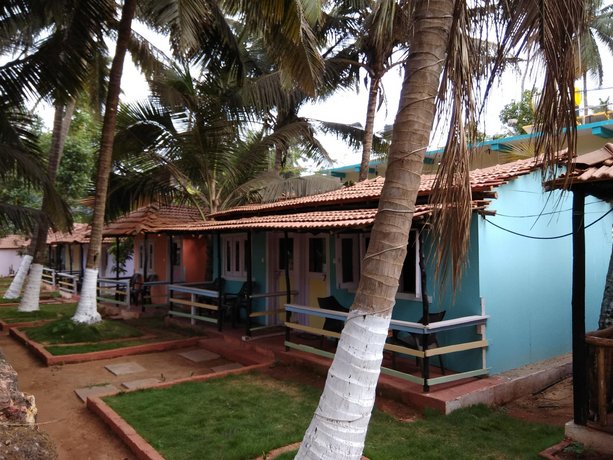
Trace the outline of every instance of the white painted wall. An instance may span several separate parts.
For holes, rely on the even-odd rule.
[[[9,276],[11,267],[12,267],[13,273],[16,273],[20,265],[23,256],[18,254],[18,250],[14,249],[0,249],[0,276]]]

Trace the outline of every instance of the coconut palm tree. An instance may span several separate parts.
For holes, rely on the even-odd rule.
[[[102,234],[112,154],[113,144],[121,84],[123,65],[131,34],[131,26],[136,10],[136,0],[125,0],[119,22],[115,53],[112,63],[105,107],[105,112],[101,136],[95,199],[87,261],[82,287],[81,296],[72,320],[78,323],[92,324],[100,321],[101,317],[96,308],[97,279],[102,240]]]
[[[23,65],[19,68],[27,75],[27,69],[36,68],[54,56],[40,54],[40,49],[44,49],[46,53],[61,49],[53,44],[64,43],[66,50],[55,56],[56,61],[60,63],[58,67],[62,67],[62,62],[66,57],[70,62],[70,56],[74,57],[75,44],[67,40],[75,38],[75,34],[71,32],[75,19],[78,23],[81,18],[80,14],[67,14],[65,8],[57,8],[59,1],[51,7],[31,2],[16,4],[14,9],[6,9],[0,19],[2,24],[3,38],[0,42],[4,52],[20,53],[22,57],[4,65],[2,69],[14,69],[17,61]],[[56,113],[52,145],[48,160],[48,182],[54,183],[71,115],[74,108],[74,102],[69,102],[66,106],[58,101],[66,97],[71,100],[62,90],[55,91]],[[49,222],[45,220],[39,220],[27,254],[23,259],[17,274],[5,295],[9,298],[14,298],[19,296],[25,275],[34,257],[36,266],[32,273],[42,273],[42,262]],[[2,79],[2,95],[8,100],[18,104],[28,90],[21,84],[28,79],[20,74],[11,79]],[[43,201],[42,212],[48,214],[57,198],[51,195],[51,190],[43,190]],[[37,308],[39,303],[33,301],[39,297],[40,278],[35,284],[31,301],[26,304],[28,310]],[[89,51],[91,42],[80,35],[76,38],[79,44]],[[38,92],[44,96],[46,87],[42,80],[36,84]],[[30,72],[30,79],[33,75],[40,80],[43,75]],[[9,33],[10,37],[3,35]]]
[[[474,31],[475,17],[469,19],[467,2],[460,0],[432,0],[405,3],[413,23],[413,28],[398,109],[393,131],[386,178],[356,294],[331,367],[323,394],[296,458],[327,459],[360,459],[373,405],[382,356],[403,262],[426,149],[439,104],[449,103],[449,135],[436,186],[441,191],[435,198],[435,207],[452,212],[437,212],[434,226],[439,236],[436,241],[449,242],[439,253],[439,262],[450,257],[453,265],[451,269],[456,281],[461,269],[466,248],[470,214],[467,144],[465,125],[473,122],[476,105],[474,72],[497,74],[503,56],[522,50],[528,36],[539,36],[546,70],[537,117],[543,132],[537,147],[550,162],[559,146],[566,142],[572,154],[576,148],[576,130],[574,119],[574,39],[584,25],[583,0],[546,0],[539,2],[516,0],[500,5],[494,2],[477,2],[486,16],[481,17],[482,31],[495,30],[501,34],[498,62],[488,69],[479,63],[479,52],[469,40],[469,33]],[[567,128],[562,138],[562,128]]]
[[[367,179],[371,154],[373,150],[374,126],[376,113],[382,104],[384,95],[381,83],[385,74],[402,63],[402,59],[394,59],[394,52],[399,49],[400,45],[406,45],[410,32],[410,27],[405,12],[398,1],[394,0],[364,1],[357,13],[361,18],[358,29],[351,31],[356,40],[347,48],[338,53],[332,60],[344,62],[362,69],[366,71],[365,84],[368,88],[368,96],[362,146],[362,154],[358,182]]]
[[[289,1],[280,6],[277,2],[246,2],[238,0],[222,2],[228,15],[238,18],[247,25],[249,33],[258,33],[263,36],[269,46],[269,51],[282,70],[298,80],[307,92],[313,93],[321,74],[320,61],[309,23],[319,18],[319,2]],[[136,0],[125,0],[119,24],[115,55],[112,66],[102,134],[89,251],[81,295],[73,321],[80,323],[95,323],[101,319],[96,309],[96,285],[109,179],[118,100],[123,62],[130,37],[130,26],[136,10]],[[189,32],[191,37],[205,43],[215,43],[212,39],[219,39],[216,49],[225,49],[229,42],[223,27],[212,26],[221,22],[216,2],[181,2],[170,0],[159,2],[142,0],[141,6],[149,11],[153,10],[166,20],[151,21],[172,34],[171,43],[182,43],[179,32]],[[188,50],[186,54],[191,58],[199,54]]]

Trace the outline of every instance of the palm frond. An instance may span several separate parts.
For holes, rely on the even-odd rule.
[[[13,228],[26,234],[32,234],[39,223],[46,220],[46,216],[40,210],[19,206],[12,205],[4,203],[0,203],[0,228]]]
[[[318,43],[317,38],[313,32],[312,26],[319,18],[321,13],[320,2],[305,0],[295,0],[287,2],[254,2],[242,0],[227,0],[222,3],[229,14],[241,17],[248,31],[263,38],[268,47],[267,51],[283,73],[282,82],[286,88],[291,88],[296,83],[307,95],[315,95],[323,73],[323,64],[318,49]]]
[[[349,146],[355,150],[361,149],[364,135],[363,127],[359,124],[350,125],[318,120],[314,122],[319,130],[324,133],[334,135],[345,142]],[[373,135],[373,152],[378,155],[383,156],[387,154],[389,150],[389,140],[383,135]]]

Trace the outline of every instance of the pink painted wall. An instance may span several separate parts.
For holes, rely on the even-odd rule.
[[[207,245],[207,239],[203,236],[199,238],[198,236],[186,236],[183,240],[183,251],[182,249],[183,264],[185,268],[185,274],[186,282],[206,281],[207,253],[206,249]]]

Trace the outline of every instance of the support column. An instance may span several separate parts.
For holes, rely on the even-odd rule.
[[[585,340],[585,253],[584,214],[585,194],[581,191],[574,190],[573,195],[573,267],[572,290],[572,334],[573,356],[573,393],[574,423],[583,426],[587,424],[588,405],[587,390],[587,348]]]
[[[423,246],[423,240],[421,228],[418,232],[418,239],[415,243],[419,245],[419,263],[421,279],[422,309],[423,325],[429,325],[429,303],[427,291],[427,277]],[[423,389],[424,393],[429,391],[429,386],[428,382],[429,376],[429,357],[424,356],[422,363],[422,377],[424,380]],[[425,354],[428,349],[428,334],[424,334],[422,337],[422,348]]]
[[[246,312],[247,318],[246,317],[247,328],[246,333],[249,337],[251,333],[250,328],[250,317],[252,310],[252,301],[251,296],[253,292],[253,282],[252,259],[252,231],[248,230],[247,239],[245,251],[245,257],[247,277],[247,286],[246,299],[247,305]],[[240,305],[240,299],[237,299],[236,307],[239,309],[233,314],[238,315],[240,314],[240,308],[237,307]],[[241,319],[236,317],[235,317],[235,319]]]
[[[290,278],[289,265],[289,239],[288,232],[284,231],[285,250],[283,255],[284,259],[285,272],[286,292],[286,303],[291,303],[291,282]],[[286,341],[290,342],[290,328],[286,326],[285,333],[285,337]],[[291,312],[286,311],[286,322],[289,323],[291,318]],[[288,351],[289,349],[286,345],[285,349]]]
[[[218,256],[217,259],[217,273],[219,281],[218,292],[218,330],[221,331],[223,326],[222,296],[222,288],[223,284],[222,279],[222,256],[221,239],[221,235],[218,231],[216,234],[216,243]]]

